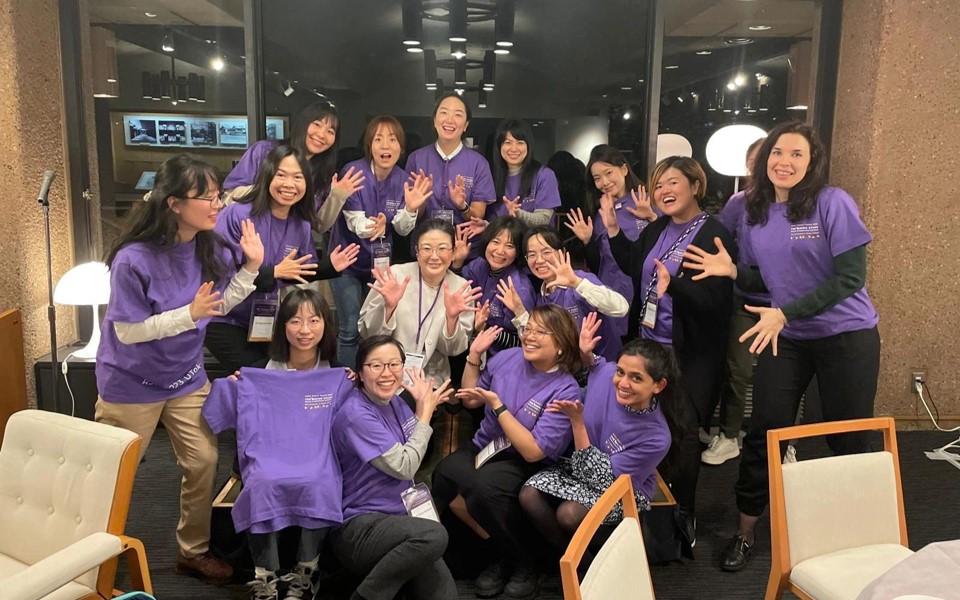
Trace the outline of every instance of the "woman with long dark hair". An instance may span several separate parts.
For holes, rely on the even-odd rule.
[[[363,188],[364,178],[362,173],[351,170],[341,176],[336,173],[339,118],[334,107],[325,101],[319,101],[306,106],[292,121],[290,138],[282,141],[272,140],[260,140],[250,146],[224,181],[224,189],[229,191],[231,199],[247,194],[249,186],[253,185],[264,158],[278,145],[287,145],[296,149],[309,163],[309,169],[304,169],[305,177],[311,181],[314,201],[314,208],[317,212],[316,228],[319,233],[324,233],[330,229],[338,218],[347,198],[356,191]]]
[[[759,149],[746,199],[746,220],[741,232],[741,261],[727,252],[728,243],[715,238],[716,253],[707,253],[702,244],[691,245],[684,256],[684,268],[700,271],[693,279],[722,278],[735,281],[741,290],[770,292],[771,307],[745,306],[746,310],[759,316],[758,322],[740,337],[741,343],[750,340],[750,351],[759,355],[754,381],[754,399],[750,427],[744,439],[736,496],[740,515],[738,532],[722,555],[722,569],[735,572],[745,567],[755,540],[755,526],[769,501],[766,430],[793,425],[804,390],[816,375],[824,421],[873,417],[879,367],[880,342],[877,326],[879,318],[866,291],[866,246],[873,238],[861,220],[855,200],[842,190],[826,184],[826,150],[811,126],[791,121],[773,129]],[[839,455],[870,450],[866,433],[827,437],[830,448]]]
[[[153,189],[129,217],[127,225],[106,259],[111,271],[111,295],[102,329],[102,341],[97,355],[96,374],[99,395],[95,420],[134,431],[144,440],[140,453],[145,454],[158,422],[162,421],[172,442],[177,461],[183,473],[180,495],[180,520],[177,531],[179,572],[223,582],[232,576],[231,566],[209,554],[211,503],[218,456],[216,438],[200,415],[210,387],[204,368],[203,349],[204,331],[210,318],[234,307],[253,291],[256,274],[263,259],[263,246],[252,222],[242,222],[239,248],[245,258],[239,271],[228,247],[214,230],[222,204],[219,173],[212,166],[186,155],[179,155],[165,161],[158,170]]]
[[[492,172],[497,198],[502,200],[488,206],[485,217],[489,222],[498,216],[516,216],[529,226],[550,224],[553,220],[554,212],[561,203],[557,178],[551,169],[540,164],[534,157],[534,138],[532,130],[528,123],[522,119],[510,118],[499,122],[494,138],[495,149],[492,160]]]
[[[281,145],[274,148],[263,161],[254,186],[248,193],[224,209],[215,229],[231,246],[237,244],[240,236],[240,223],[248,219],[255,224],[264,241],[265,255],[256,281],[257,292],[225,314],[214,318],[207,332],[205,345],[229,372],[252,365],[266,358],[280,293],[285,287],[298,283],[334,277],[355,261],[360,249],[356,243],[342,249],[339,245],[322,261],[310,262],[317,253],[311,232],[316,219],[313,207],[312,183],[308,176],[309,167],[304,157],[294,147]]]

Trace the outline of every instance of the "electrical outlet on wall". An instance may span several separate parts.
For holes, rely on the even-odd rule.
[[[914,394],[918,394],[917,384],[922,382],[926,382],[926,376],[925,371],[919,370],[912,370],[910,377],[910,392]]]

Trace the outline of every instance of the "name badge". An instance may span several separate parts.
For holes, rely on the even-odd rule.
[[[623,203],[621,202],[619,202],[614,205],[614,207],[617,211],[623,207]]]
[[[412,386],[413,382],[408,373],[408,369],[415,371],[422,370],[424,362],[425,356],[424,354],[414,353],[409,352],[405,354],[406,359],[404,363],[404,368],[403,383],[408,386]]]
[[[475,469],[479,469],[494,456],[512,446],[512,444],[507,437],[504,435],[493,440],[478,453],[475,458]]]
[[[373,266],[383,271],[390,265],[390,260],[392,252],[392,243],[390,242],[380,241],[379,243],[374,242],[372,246]]]
[[[268,342],[272,340],[274,325],[278,308],[278,302],[274,299],[260,299],[252,302],[247,341],[252,342]]]
[[[442,210],[435,210],[431,211],[431,218],[440,219],[444,220],[448,222],[452,225],[455,225],[454,218],[454,212],[451,210]]]
[[[657,308],[657,302],[653,300],[648,300],[645,305],[643,317],[642,321],[642,325],[649,328],[654,328],[656,324]]]
[[[439,523],[440,519],[429,489],[424,483],[419,483],[409,488],[401,493],[401,499],[409,516],[431,520]]]

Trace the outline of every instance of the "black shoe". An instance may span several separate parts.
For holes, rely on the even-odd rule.
[[[677,523],[684,541],[688,544],[691,549],[695,547],[696,543],[696,518],[693,511],[682,509],[678,509],[677,514]]]
[[[509,573],[508,566],[502,562],[497,561],[487,566],[480,574],[475,581],[475,595],[480,598],[494,598],[502,594],[507,584],[507,580]]]
[[[506,600],[535,600],[538,596],[540,585],[540,575],[536,570],[530,567],[520,566],[510,578],[503,592],[503,598]]]
[[[736,572],[740,571],[746,567],[752,546],[747,543],[742,535],[735,536],[724,550],[721,557],[721,570],[729,572]]]

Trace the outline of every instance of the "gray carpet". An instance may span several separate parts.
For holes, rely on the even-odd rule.
[[[698,491],[698,540],[695,559],[651,567],[657,599],[762,599],[769,568],[769,526],[767,520],[761,521],[754,557],[746,570],[736,574],[723,573],[716,567],[720,553],[737,526],[733,490],[739,462],[735,459],[719,467],[703,466]],[[142,540],[146,547],[156,596],[161,600],[201,599],[206,600],[246,598],[244,585],[215,586],[177,575],[174,570],[176,547],[174,532],[177,524],[179,475],[166,432],[160,428],[155,436],[137,476],[126,533]],[[949,442],[953,434],[926,432],[902,432],[898,434],[903,486],[910,545],[915,550],[935,541],[960,538],[960,521],[957,517],[957,507],[960,503],[960,470],[945,462],[927,460],[922,452]],[[220,482],[226,481],[230,465],[232,439],[225,438],[221,441]],[[818,441],[805,441],[798,451],[799,459],[826,455],[826,446]],[[550,577],[545,581],[540,598],[547,600],[562,598],[558,577]],[[459,582],[460,598],[474,598],[469,582]],[[127,577],[121,576],[118,585],[122,589]]]

